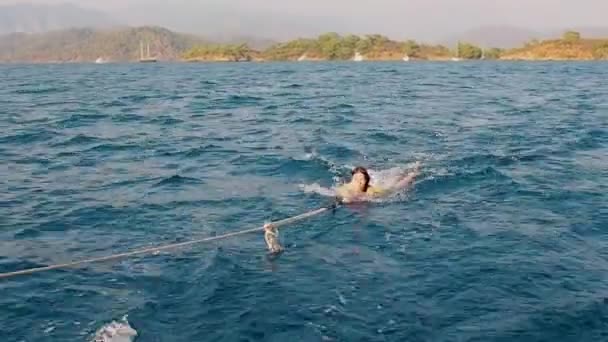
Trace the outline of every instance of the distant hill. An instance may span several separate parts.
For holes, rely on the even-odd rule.
[[[556,39],[561,36],[564,31],[564,28],[556,29],[549,28],[541,30],[533,30],[519,27],[507,26],[484,26],[453,35],[441,40],[441,44],[451,47],[456,47],[459,41],[471,43],[486,48],[494,47],[506,49],[520,47],[531,41],[538,40]],[[608,27],[573,27],[572,30],[579,32],[583,36],[589,38],[601,38],[608,37]]]
[[[343,16],[327,16],[323,13],[303,14],[297,11],[287,13],[282,10],[269,10],[267,4],[277,0],[265,1],[266,5],[262,4],[256,7],[256,1],[239,0],[235,1],[219,0],[212,1],[174,0],[144,0],[140,1],[124,1],[125,7],[111,12],[115,17],[132,26],[138,26],[152,24],[169,28],[176,31],[199,34],[228,43],[237,43],[238,37],[248,37],[249,44],[252,37],[263,38],[275,41],[284,41],[303,36],[315,36],[323,33],[328,30],[336,30],[340,32],[351,32],[356,29],[361,29],[362,23],[349,20],[344,20]],[[236,4],[246,2],[251,3],[246,6],[240,6]]]
[[[608,27],[573,27],[569,29],[580,33],[583,37],[595,39],[608,37]],[[546,30],[546,34],[542,38],[548,39],[561,37],[565,29],[552,29]]]
[[[555,39],[529,42],[523,47],[512,49],[501,53],[500,59],[507,60],[603,60],[608,59],[608,39],[587,38],[583,38],[579,32],[573,31],[564,33],[561,39]]]
[[[0,62],[91,62],[101,58],[112,61],[135,61],[139,59],[140,47],[140,41],[150,45],[150,54],[161,60],[175,60],[180,58],[184,52],[197,45],[207,43],[204,39],[192,35],[176,33],[163,28],[155,27],[134,28],[103,30],[96,30],[88,28],[62,30],[39,34],[14,33],[0,37]]]
[[[223,34],[214,34],[205,36],[211,41],[222,44],[237,45],[246,44],[253,49],[262,50],[266,49],[278,43],[277,41],[271,39],[261,38],[259,36],[251,35],[245,35]]]
[[[15,4],[11,5],[0,6],[0,34],[20,32],[27,33],[38,33],[77,27],[83,27],[106,28],[119,25],[118,21],[109,15],[103,12],[95,10],[82,8],[73,4],[51,5]]]
[[[521,46],[525,43],[533,39],[540,39],[546,36],[541,33],[529,29],[507,26],[487,26],[473,29],[448,37],[442,41],[443,44],[452,47],[456,47],[459,41],[471,43],[487,48],[491,47],[506,48],[511,48]]]

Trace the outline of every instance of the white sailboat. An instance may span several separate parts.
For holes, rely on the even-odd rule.
[[[147,47],[147,53],[145,57],[144,56],[143,42],[140,42],[140,60],[138,60],[142,63],[152,63],[157,62],[157,59],[150,56],[150,47],[148,42]]]
[[[363,57],[359,52],[356,52],[354,57],[353,58],[354,61],[358,62],[363,61],[364,58]]]
[[[104,59],[105,58],[100,57],[96,59],[95,62],[97,64],[104,64],[108,62]]]
[[[407,62],[410,61],[410,57],[406,54],[403,58],[403,61]]]

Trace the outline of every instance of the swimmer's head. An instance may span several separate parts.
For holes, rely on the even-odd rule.
[[[362,192],[366,192],[369,186],[370,178],[368,171],[363,167],[357,167],[352,170],[352,178],[351,182],[357,185],[357,186]]]

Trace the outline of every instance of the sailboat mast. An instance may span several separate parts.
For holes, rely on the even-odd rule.
[[[140,41],[140,59],[143,59],[143,43],[144,42]]]
[[[150,47],[148,42],[147,47],[147,58],[150,58]]]

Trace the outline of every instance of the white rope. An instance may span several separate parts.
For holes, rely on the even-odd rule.
[[[0,273],[0,279],[4,279],[21,275],[26,275],[46,271],[64,268],[72,267],[84,264],[113,260],[141,254],[154,253],[165,250],[183,247],[203,243],[227,238],[246,234],[266,230],[262,227],[258,227],[240,231],[228,233],[216,236],[184,242],[155,247],[148,248],[102,257],[81,260],[62,264],[58,264],[42,267],[27,269],[19,271],[4,273]],[[307,218],[337,207],[336,205],[321,208],[295,216],[274,222],[269,223],[275,228]]]

